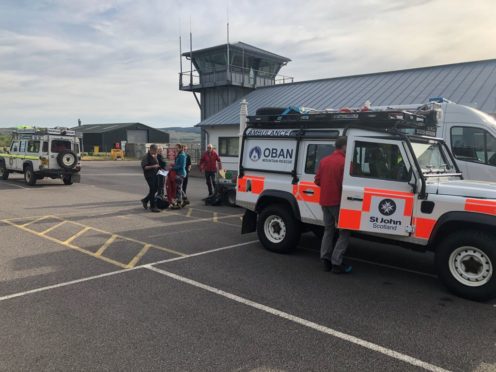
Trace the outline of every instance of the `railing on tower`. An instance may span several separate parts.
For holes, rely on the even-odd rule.
[[[278,75],[261,70],[256,70],[249,68],[234,65],[230,65],[228,69],[227,66],[215,67],[207,71],[203,71],[201,74],[196,70],[179,73],[179,88],[182,90],[193,90],[207,87],[231,85],[253,88],[280,84],[293,83],[294,81],[293,77]]]

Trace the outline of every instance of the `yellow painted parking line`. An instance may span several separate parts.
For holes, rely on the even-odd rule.
[[[214,223],[217,223],[218,221],[218,214],[217,212],[213,212],[213,217],[212,219]]]
[[[188,208],[188,213],[187,211],[186,217],[191,217],[191,216],[193,209],[192,208]]]
[[[90,227],[84,227],[84,228],[74,235],[69,238],[65,241],[62,243],[66,244],[69,244],[76,239],[92,228]]]
[[[7,220],[2,221],[14,227],[18,228],[22,230],[51,241],[85,254],[102,260],[115,265],[122,268],[128,267],[122,263],[108,258],[103,256],[97,256],[92,252],[88,251],[76,246],[71,244],[46,235],[42,235],[42,234],[21,225],[18,225],[12,222]]]
[[[142,249],[135,258],[137,257],[137,263],[146,252],[151,249],[156,249],[171,254],[182,257],[187,256],[187,254],[178,251],[124,236],[86,225],[73,221],[63,219],[60,217],[52,215],[36,217],[34,220],[22,225],[12,222],[21,219],[25,219],[25,217],[20,218],[6,219],[1,221],[10,225],[31,233],[37,236],[42,237],[76,250],[113,264],[123,268],[127,268],[129,264],[125,264],[111,259],[102,255],[105,250],[117,239],[128,241],[147,247],[146,249]],[[91,230],[107,235],[111,237],[100,247],[96,253],[86,250],[71,243],[85,233]],[[64,241],[46,235],[48,232],[53,230],[64,223],[69,223],[83,228],[79,232]],[[25,226],[28,226],[33,223],[48,218],[52,218],[60,221],[59,223],[40,233]],[[194,220],[187,222],[196,222]]]
[[[20,226],[25,227],[30,225],[31,224],[42,221],[43,220],[50,218],[52,218],[54,217],[50,215],[46,215],[35,219],[27,223],[18,226]]]
[[[64,220],[49,228],[41,232],[40,231],[40,235],[44,235],[51,231],[52,231],[59,227],[68,222]]]
[[[95,254],[97,256],[101,256],[104,251],[116,240],[117,236],[117,235],[114,234],[101,246]]]
[[[106,231],[93,227],[71,221],[71,223],[102,233],[102,234],[113,235],[120,239],[130,241],[141,245],[145,244],[149,244],[148,243],[138,240],[124,236],[118,234],[114,234],[110,232]],[[180,256],[185,255],[184,253],[180,252],[167,248],[155,245],[152,245],[153,247],[154,248],[162,250],[169,253],[175,254]]]
[[[141,251],[128,263],[127,268],[133,268],[148,251],[148,250],[153,246],[149,244],[145,244]]]

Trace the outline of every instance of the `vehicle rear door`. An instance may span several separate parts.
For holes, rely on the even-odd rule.
[[[57,169],[61,168],[57,159],[58,155],[66,150],[72,151],[72,143],[69,139],[61,137],[50,137],[49,142],[49,169]]]
[[[397,140],[381,138],[349,137],[348,142],[339,221],[339,227],[344,229],[395,235],[408,236],[412,230],[412,218],[415,200],[409,180],[410,180],[409,170],[411,166],[404,143]]]
[[[321,159],[331,154],[334,150],[334,143],[329,140],[303,140],[300,145],[300,154],[298,162],[298,178],[299,182],[293,186],[293,194],[297,200],[300,207],[301,218],[305,222],[323,225],[323,215],[321,207],[319,203],[320,197],[320,187],[314,183],[315,176]]]

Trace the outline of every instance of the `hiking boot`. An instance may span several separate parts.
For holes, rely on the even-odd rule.
[[[177,202],[172,204],[168,207],[171,209],[180,209],[181,207]]]
[[[152,207],[151,209],[150,207],[150,211],[156,213],[161,212],[161,210],[156,207]]]
[[[344,274],[351,273],[352,271],[352,266],[350,265],[343,264],[339,265],[333,265],[332,268],[332,273],[337,274]]]
[[[333,267],[331,261],[330,261],[327,259],[321,259],[323,269],[327,272],[331,271]]]
[[[185,206],[190,204],[191,203],[187,200],[183,200],[181,204],[181,207],[185,207]]]
[[[141,199],[141,204],[142,202],[143,207],[145,210],[148,209],[148,202],[144,200],[146,199]]]

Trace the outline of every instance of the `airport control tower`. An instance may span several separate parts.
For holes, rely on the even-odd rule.
[[[233,44],[229,43],[208,48],[181,53],[181,70],[179,76],[179,90],[194,92],[193,93],[201,111],[201,120],[208,118],[260,86],[261,87],[293,82],[292,78],[278,75],[281,68],[288,63],[290,59],[258,48],[244,43],[240,42]],[[187,66],[188,71],[183,71],[183,66]]]

